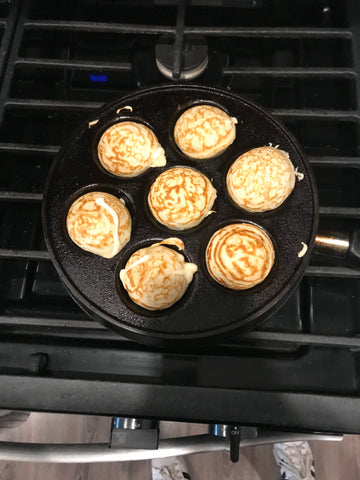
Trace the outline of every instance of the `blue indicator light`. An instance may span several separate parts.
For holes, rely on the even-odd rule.
[[[92,82],[105,83],[109,82],[108,81],[108,76],[104,74],[90,74],[89,77]]]

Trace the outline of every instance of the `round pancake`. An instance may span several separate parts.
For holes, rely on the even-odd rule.
[[[113,125],[104,132],[98,144],[98,157],[102,166],[108,171],[113,174],[122,177],[134,177],[144,172],[151,167],[158,167],[166,165],[166,160],[165,153],[158,141],[154,133],[144,125],[136,122],[125,121]]]
[[[130,214],[123,201],[110,194],[103,192],[90,192],[79,197],[71,206],[68,213],[66,222],[67,230],[72,241],[84,250],[106,258],[111,258],[117,254],[130,240],[132,224]]]
[[[214,157],[222,153],[235,140],[237,119],[228,115],[222,110],[211,105],[198,105],[185,111],[177,121],[174,130],[174,137],[177,145],[183,153],[189,157],[196,159],[206,159]]]
[[[206,263],[208,271],[213,279],[223,286],[235,290],[243,290],[251,288],[260,283],[267,277],[274,263],[275,254],[272,242],[266,233],[260,228],[248,223],[238,223],[226,226],[215,232],[208,244],[206,251]]]
[[[165,246],[165,244],[179,244],[173,241],[174,239],[167,239],[160,243],[157,243],[149,247],[138,250],[130,257],[124,269],[120,270],[120,278],[123,285],[133,302],[148,310],[162,310],[171,306],[183,296],[188,286],[191,282],[194,274],[197,270],[197,266],[192,263],[185,262],[183,255]],[[175,238],[183,245],[181,240]]]
[[[252,212],[262,212],[275,209],[281,205],[287,198],[293,190],[295,183],[295,174],[293,165],[289,158],[288,154],[282,150],[268,146],[255,148],[241,155],[231,166],[228,172],[226,181],[228,192],[233,201],[240,207]]]
[[[191,168],[183,167],[176,167],[167,170],[160,174],[152,185],[148,197],[148,204],[152,214],[160,223],[171,229],[178,230],[183,230],[191,228],[197,225],[210,213],[216,197],[216,191],[207,177],[201,173]]]

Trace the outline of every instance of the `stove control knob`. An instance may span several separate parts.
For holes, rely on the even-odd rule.
[[[158,448],[159,432],[159,427],[158,422],[152,420],[120,417],[116,417],[112,419],[111,434],[110,448],[133,449],[149,449],[154,450]]]

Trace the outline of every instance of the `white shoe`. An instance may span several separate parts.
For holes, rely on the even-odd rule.
[[[191,480],[186,464],[183,457],[166,457],[168,458],[152,459],[152,480]]]
[[[275,444],[273,450],[276,461],[280,468],[281,476],[282,480],[315,480],[315,471],[313,457],[309,444],[305,441],[299,441],[297,442],[281,443]]]

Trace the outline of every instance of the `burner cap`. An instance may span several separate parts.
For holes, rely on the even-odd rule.
[[[191,80],[201,75],[205,69],[208,63],[208,49],[205,37],[201,36],[186,36],[184,40],[182,56],[182,69],[180,79],[185,80]],[[160,72],[167,78],[172,79],[172,73],[174,54],[174,37],[167,35],[162,35],[159,39],[155,47],[156,60],[156,64]]]

